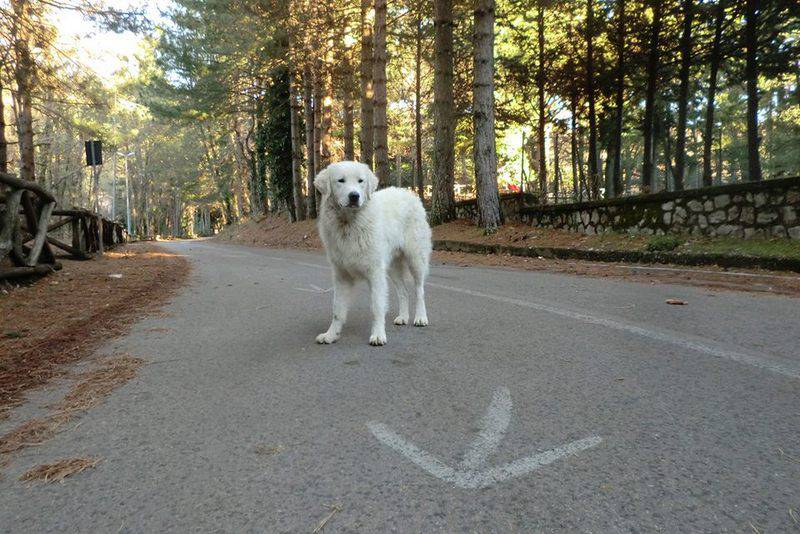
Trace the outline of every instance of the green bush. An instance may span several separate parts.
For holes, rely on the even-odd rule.
[[[647,250],[652,252],[673,251],[682,244],[682,240],[676,236],[664,235],[662,236],[652,236],[649,240],[646,246]]]

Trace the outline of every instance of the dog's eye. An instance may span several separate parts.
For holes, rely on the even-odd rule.
[[[358,182],[361,183],[363,182],[363,179],[359,179]]]
[[[341,178],[337,181],[340,183],[344,183],[345,181],[345,179],[343,178]]]

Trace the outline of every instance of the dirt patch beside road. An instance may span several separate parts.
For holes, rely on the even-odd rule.
[[[19,403],[27,389],[43,384],[62,373],[61,365],[78,360],[90,354],[100,344],[125,332],[136,319],[162,305],[185,283],[189,270],[188,261],[151,243],[137,243],[124,246],[95,259],[82,262],[64,260],[62,270],[28,284],[5,287],[0,295],[0,419],[9,407]]]

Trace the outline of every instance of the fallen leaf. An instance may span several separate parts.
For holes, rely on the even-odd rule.
[[[684,301],[677,299],[667,299],[665,302],[670,305],[685,305],[688,304]]]

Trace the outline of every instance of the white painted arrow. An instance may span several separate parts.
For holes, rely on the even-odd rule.
[[[379,441],[407,458],[416,465],[432,475],[459,488],[469,489],[484,488],[506,480],[524,475],[567,456],[594,447],[602,441],[601,437],[595,436],[571,442],[563,446],[517,460],[498,467],[484,468],[489,457],[495,453],[504,436],[511,417],[512,404],[509,389],[500,387],[494,394],[491,404],[481,422],[481,429],[478,436],[468,449],[462,461],[454,469],[427,452],[419,448],[381,423],[369,422],[367,426]]]

